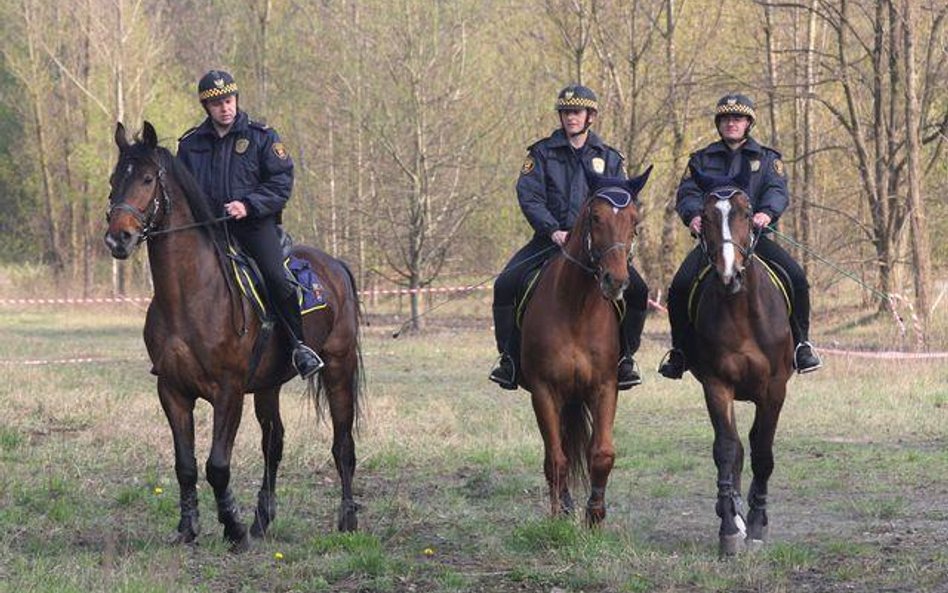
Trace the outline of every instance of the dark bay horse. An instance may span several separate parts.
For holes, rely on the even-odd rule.
[[[786,384],[793,371],[793,342],[789,320],[788,299],[768,266],[753,253],[757,235],[752,222],[753,211],[748,197],[734,179],[708,176],[693,170],[697,184],[706,193],[702,215],[702,245],[710,266],[694,309],[694,340],[686,343],[685,354],[693,374],[702,385],[714,433],[713,456],[717,469],[717,513],[720,518],[719,552],[723,557],[737,554],[745,544],[755,549],[766,540],[768,528],[766,507],[767,485],[774,467],[773,443],[779,416],[786,394]],[[744,450],[737,430],[734,407],[735,400],[755,403],[755,415],[749,436],[753,478],[748,494],[749,511],[745,521],[740,497]]]
[[[257,343],[262,330],[260,321],[235,285],[225,253],[224,224],[213,216],[193,177],[169,151],[159,146],[155,129],[145,121],[141,141],[131,144],[120,122],[114,136],[120,154],[112,177],[105,242],[115,258],[126,259],[145,241],[155,290],[145,321],[144,338],[157,380],[159,399],[170,424],[174,442],[175,470],[180,489],[180,520],[175,541],[186,543],[196,540],[199,530],[197,495],[198,466],[195,458],[194,407],[200,397],[213,406],[213,439],[205,470],[216,500],[219,521],[223,524],[225,537],[237,551],[250,543],[230,486],[231,456],[246,393],[254,393],[254,412],[261,428],[264,469],[251,535],[262,538],[276,513],[276,478],[283,451],[284,431],[279,404],[280,386],[294,376],[286,337],[278,330],[268,340]],[[293,254],[308,261],[322,283],[328,307],[304,316],[305,340],[326,362],[317,387],[308,386],[318,405],[322,393],[328,400],[334,433],[332,452],[343,490],[337,528],[347,531],[357,529],[357,505],[353,500],[352,483],[356,460],[352,430],[359,413],[361,354],[359,342],[359,301],[353,278],[345,264],[312,247],[296,246]]]
[[[651,169],[633,180],[590,178],[591,185],[598,186],[583,205],[560,256],[551,259],[541,274],[523,315],[520,384],[531,393],[533,406],[545,448],[544,469],[549,489],[552,515],[573,511],[570,482],[590,480],[590,493],[586,508],[586,523],[593,526],[606,517],[605,488],[614,462],[613,429],[617,400],[617,363],[620,345],[620,321],[617,311],[629,280],[628,263],[639,214],[636,197],[648,178]]]

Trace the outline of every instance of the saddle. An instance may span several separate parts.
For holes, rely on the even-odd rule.
[[[761,264],[767,272],[767,276],[783,295],[788,311],[788,317],[792,317],[794,294],[789,275],[782,267],[775,263],[766,261],[754,254],[753,257]],[[698,275],[692,280],[688,295],[688,315],[689,321],[693,326],[697,323],[698,309],[709,273],[714,268],[709,264],[702,268]]]
[[[283,249],[285,274],[291,283],[296,287],[302,316],[326,308],[328,304],[325,297],[323,285],[308,261],[288,254],[293,244],[287,233],[283,232],[281,238]],[[259,317],[264,322],[273,321],[273,317],[268,310],[267,293],[263,283],[262,276],[254,260],[236,244],[229,242],[227,249],[227,255],[231,262],[235,280],[242,293],[248,300]]]

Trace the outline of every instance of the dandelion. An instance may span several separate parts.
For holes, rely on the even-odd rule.
[[[154,490],[154,494],[159,495],[161,495],[163,492],[163,488],[159,486],[155,486],[153,492]]]
[[[428,547],[423,550],[423,554],[429,557],[435,554],[434,548]]]
[[[278,551],[274,553],[274,559],[280,561],[278,560],[283,560],[284,556],[283,553]]]

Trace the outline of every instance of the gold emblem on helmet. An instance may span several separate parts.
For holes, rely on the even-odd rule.
[[[236,140],[235,147],[235,151],[237,154],[241,154],[245,153],[248,148],[250,143],[249,139],[245,138],[240,138]]]
[[[605,160],[599,157],[596,157],[591,160],[592,169],[598,174],[603,174],[605,170]]]
[[[564,99],[568,100],[573,98],[574,92],[575,91],[569,90],[564,93]]]
[[[214,82],[215,86],[219,88],[223,87],[225,84],[225,82],[223,78],[219,78],[221,79],[215,79]]]

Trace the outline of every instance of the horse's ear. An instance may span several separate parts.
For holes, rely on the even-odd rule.
[[[125,127],[121,122],[117,122],[114,138],[116,144],[120,150],[124,150],[129,147],[129,143]]]
[[[146,146],[152,149],[156,148],[158,145],[157,133],[151,123],[146,120],[143,127],[143,141]]]
[[[626,185],[633,198],[637,196],[644,187],[653,169],[653,165],[650,165],[646,171],[640,176],[630,179],[626,183]]]

